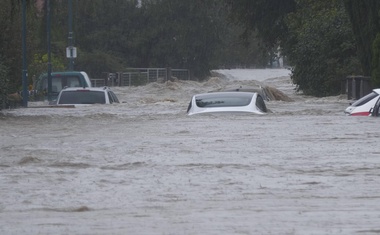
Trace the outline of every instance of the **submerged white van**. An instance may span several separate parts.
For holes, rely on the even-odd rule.
[[[66,87],[92,87],[91,81],[89,77],[86,72],[80,71],[66,71],[62,72],[51,72],[52,84],[52,92],[51,96],[55,100],[61,90]],[[43,73],[35,82],[34,86],[35,96],[44,99],[47,97],[48,85],[48,77],[47,73]]]

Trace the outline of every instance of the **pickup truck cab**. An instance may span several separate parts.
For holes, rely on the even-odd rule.
[[[55,72],[51,73],[52,83],[52,99],[56,99],[59,93],[63,88],[68,87],[92,87],[91,81],[89,77],[86,72],[80,71],[66,71],[62,72]],[[48,77],[47,73],[44,73],[36,80],[34,86],[36,97],[44,99],[47,97],[48,87]]]

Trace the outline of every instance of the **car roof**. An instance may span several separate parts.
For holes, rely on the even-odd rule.
[[[378,89],[373,89],[373,91],[379,94],[380,94],[380,88],[376,88]]]
[[[215,92],[203,93],[194,95],[194,97],[216,97],[231,96],[244,97],[248,95],[253,96],[255,92],[247,92],[235,91],[237,92],[231,91],[226,91],[224,92]]]
[[[81,90],[98,91],[103,91],[112,90],[108,87],[66,87],[61,90],[63,91],[74,91]]]

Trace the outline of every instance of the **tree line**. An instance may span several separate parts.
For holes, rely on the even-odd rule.
[[[195,0],[191,1],[177,0],[92,0],[83,1],[73,0],[73,27],[74,45],[78,50],[78,56],[75,60],[74,69],[88,72],[93,77],[100,77],[103,73],[120,71],[136,67],[169,67],[190,69],[196,78],[204,80],[212,69],[241,67],[262,68],[268,67],[279,53],[284,57],[286,62],[292,69],[292,79],[298,89],[308,95],[323,96],[339,94],[342,80],[348,75],[362,75],[371,76],[374,87],[380,85],[380,42],[379,15],[380,3],[376,0],[213,0]],[[2,0],[0,6],[0,96],[20,90],[22,58],[21,45],[21,0]],[[47,71],[47,27],[46,0],[27,0],[27,48],[28,78],[29,84],[42,73]],[[68,42],[68,0],[50,0],[51,10],[51,39],[52,71],[66,70],[69,63],[65,53]]]
[[[358,75],[371,76],[372,86],[380,86],[380,37],[379,18],[380,2],[376,0],[322,0],[318,1],[306,0],[226,0],[233,13],[233,20],[242,23],[247,31],[257,30],[261,39],[267,43],[269,48],[280,46],[282,54],[288,58],[290,63],[293,67],[292,79],[298,89],[309,95],[324,96],[340,94],[342,80],[348,75]]]

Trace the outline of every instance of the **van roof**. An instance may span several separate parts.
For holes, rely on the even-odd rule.
[[[80,74],[84,75],[87,74],[83,71],[58,71],[56,72],[52,72],[51,75],[59,75],[57,76],[61,75],[63,76],[66,75],[76,75]],[[42,76],[47,76],[47,73],[43,73]]]

